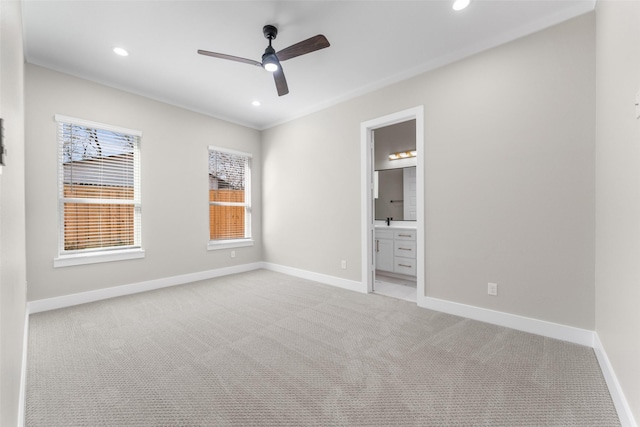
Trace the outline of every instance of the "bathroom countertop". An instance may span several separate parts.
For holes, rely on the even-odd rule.
[[[376,224],[373,226],[377,229],[417,229],[417,224],[391,224],[389,227],[385,224]]]

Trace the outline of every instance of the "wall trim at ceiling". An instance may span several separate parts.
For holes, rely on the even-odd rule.
[[[544,30],[568,20],[595,11],[596,0],[587,0],[576,2],[574,6],[540,20],[523,25],[502,33],[490,39],[481,40],[464,48],[449,52],[445,55],[439,56],[422,65],[404,70],[397,74],[384,78],[366,86],[360,87],[349,92],[344,93],[339,96],[296,111],[297,112],[263,126],[248,126],[261,131],[276,127],[368,94],[418,76],[472,56]]]

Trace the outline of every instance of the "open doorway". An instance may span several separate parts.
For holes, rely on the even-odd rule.
[[[362,261],[363,286],[366,292],[374,292],[418,302],[425,296],[424,239],[424,149],[423,106],[414,108],[365,122],[361,126],[362,166],[362,210],[363,214],[362,239],[363,254]]]
[[[417,188],[417,179],[416,120],[414,119],[374,129],[372,137],[373,148],[374,200],[373,212],[374,226],[374,276],[372,292],[383,295],[410,301],[417,302],[417,256],[416,252]]]

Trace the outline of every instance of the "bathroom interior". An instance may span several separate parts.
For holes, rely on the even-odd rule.
[[[417,211],[416,196],[416,120],[410,120],[374,130],[374,216],[375,236],[374,240],[375,268],[374,293],[415,302],[417,298],[416,263],[416,215]]]

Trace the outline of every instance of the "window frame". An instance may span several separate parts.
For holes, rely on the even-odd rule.
[[[142,132],[140,131],[56,114],[54,117],[56,122],[57,164],[58,171],[57,196],[58,233],[57,256],[53,262],[54,268],[88,264],[144,258],[145,252],[142,246],[142,233],[141,172],[141,163],[140,159]],[[135,137],[135,144],[133,153],[134,159],[134,197],[130,204],[134,206],[134,244],[121,247],[112,246],[77,250],[65,250],[64,209],[64,204],[74,201],[82,203],[82,199],[64,198],[64,184],[63,143],[61,137],[61,129],[63,125],[81,126],[87,128],[124,134]],[[91,204],[96,204],[100,200],[109,200],[110,204],[116,199],[91,199]]]
[[[207,197],[208,203],[207,209],[210,213],[210,206],[242,206],[245,208],[244,221],[244,231],[245,237],[234,239],[211,239],[211,220],[210,214],[208,223],[209,237],[207,247],[208,250],[215,250],[244,247],[253,246],[254,242],[252,232],[251,222],[252,214],[252,193],[251,189],[252,185],[252,163],[253,157],[251,153],[210,145],[207,151],[207,164],[208,171],[207,176],[208,180],[211,173],[209,162],[210,152],[218,152],[245,157],[248,165],[245,171],[244,203],[232,202],[212,202]],[[210,190],[209,185],[207,185],[208,193]]]

